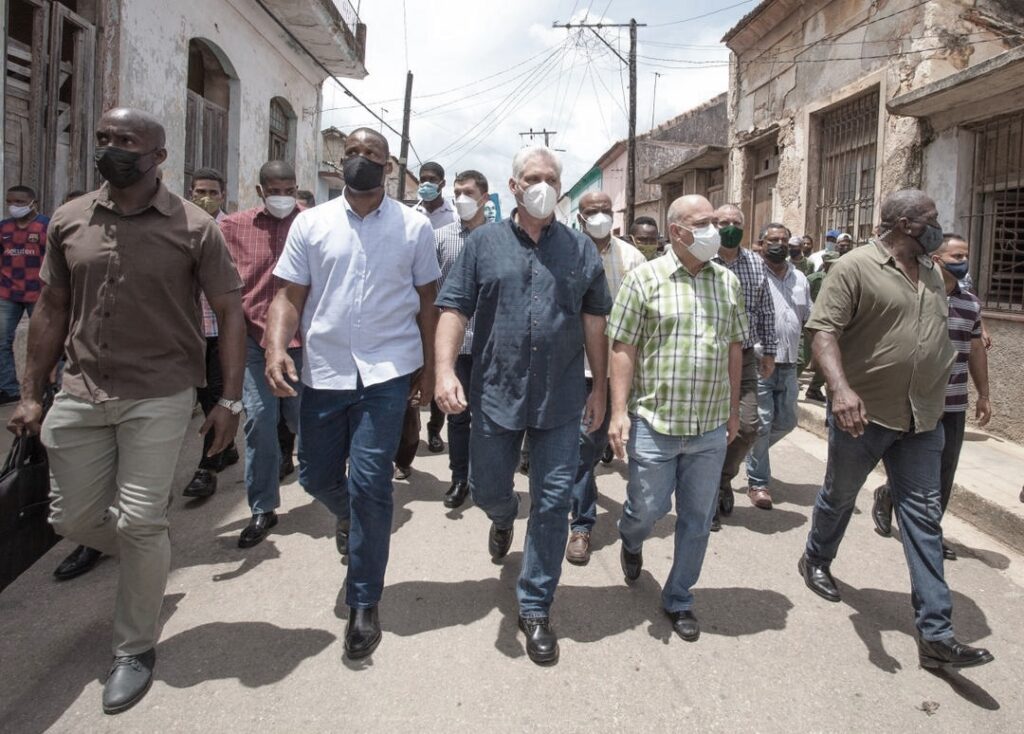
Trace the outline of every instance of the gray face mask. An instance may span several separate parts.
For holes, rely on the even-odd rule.
[[[916,237],[917,241],[920,243],[926,254],[931,254],[937,250],[942,246],[944,233],[941,228],[930,224],[926,224],[925,228],[921,234]]]

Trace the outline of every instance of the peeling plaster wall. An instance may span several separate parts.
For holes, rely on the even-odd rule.
[[[140,107],[156,115],[167,128],[168,161],[163,165],[164,180],[173,192],[183,192],[188,46],[190,38],[201,38],[219,47],[228,63],[228,73],[237,77],[231,84],[231,109],[229,114],[228,185],[229,209],[253,207],[258,200],[255,191],[259,169],[268,155],[269,109],[271,98],[278,96],[288,100],[296,116],[295,164],[300,188],[317,190],[320,85],[323,76],[302,51],[288,45],[282,32],[257,5],[241,0],[133,0],[121,4],[121,16],[117,104]]]
[[[994,31],[994,24],[980,25],[974,20],[980,15],[1010,23],[1024,14],[1017,0],[939,0],[921,5],[919,0],[814,0],[800,4],[778,22],[766,21],[757,38],[733,54],[729,103],[731,166],[726,199],[739,202],[749,197],[744,145],[777,127],[780,149],[780,167],[775,196],[775,213],[786,225],[801,233],[814,221],[808,194],[809,168],[815,165],[813,114],[877,85],[881,92],[881,126],[876,191],[876,202],[894,189],[922,185],[924,152],[933,135],[928,127],[915,119],[888,115],[883,108],[887,100],[997,55],[1013,44],[1014,39],[998,40],[1007,30]]]

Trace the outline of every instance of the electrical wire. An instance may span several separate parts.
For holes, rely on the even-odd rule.
[[[758,0],[744,0],[738,3],[684,19],[670,22],[650,25],[652,27],[662,27],[686,23],[701,19],[745,5],[747,5]]]

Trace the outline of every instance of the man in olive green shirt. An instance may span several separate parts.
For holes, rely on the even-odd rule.
[[[606,334],[614,343],[612,360],[610,442],[621,459],[628,440],[629,476],[626,500],[618,526],[622,540],[621,563],[627,583],[638,579],[642,566],[642,545],[658,519],[668,512],[675,496],[676,514],[674,561],[662,594],[663,607],[680,638],[694,642],[700,634],[691,589],[699,577],[716,506],[717,489],[728,445],[738,433],[743,340],[747,337],[747,319],[740,281],[728,268],[710,260],[718,253],[719,237],[713,222],[714,209],[703,196],[685,196],[673,202],[668,214],[671,248],[664,256],[645,263],[627,273],[618,292]]]
[[[989,651],[961,644],[953,637],[951,596],[943,571],[940,495],[940,458],[944,441],[941,419],[954,350],[948,335],[945,286],[929,255],[943,244],[935,203],[919,190],[904,190],[887,196],[881,211],[881,236],[837,262],[824,282],[807,327],[814,335],[813,354],[831,389],[828,462],[824,484],[817,497],[805,553],[798,564],[808,588],[829,601],[841,601],[829,569],[852,515],[858,491],[880,460],[886,465],[910,573],[921,666],[929,668],[966,667],[992,661]]]

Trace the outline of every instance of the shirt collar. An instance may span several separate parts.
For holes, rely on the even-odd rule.
[[[516,221],[516,214],[518,211],[518,207],[513,209],[508,219],[513,232],[519,239],[525,242],[529,242],[531,246],[539,245],[539,241],[535,244],[530,236]],[[557,220],[553,218],[548,224],[543,226],[540,239],[542,240],[546,237],[550,230]]]
[[[155,209],[164,216],[172,216],[174,205],[174,197],[165,186],[161,179],[157,179],[158,187],[150,201],[137,212],[131,214],[138,214],[151,208]],[[110,187],[109,182],[104,182],[99,189],[95,203],[115,212],[115,204],[110,198]]]
[[[344,188],[341,195],[339,198],[342,199],[343,205],[347,212],[356,217],[362,219],[375,215],[380,215],[388,204],[390,197],[385,193],[378,207],[368,213],[365,217],[360,215],[352,208],[350,203],[344,193]]]
[[[664,275],[670,276],[677,272],[681,271],[686,275],[695,278],[705,273],[709,270],[711,263],[705,262],[695,275],[690,273],[672,247],[668,246],[666,250],[666,254],[654,260],[660,267]]]

